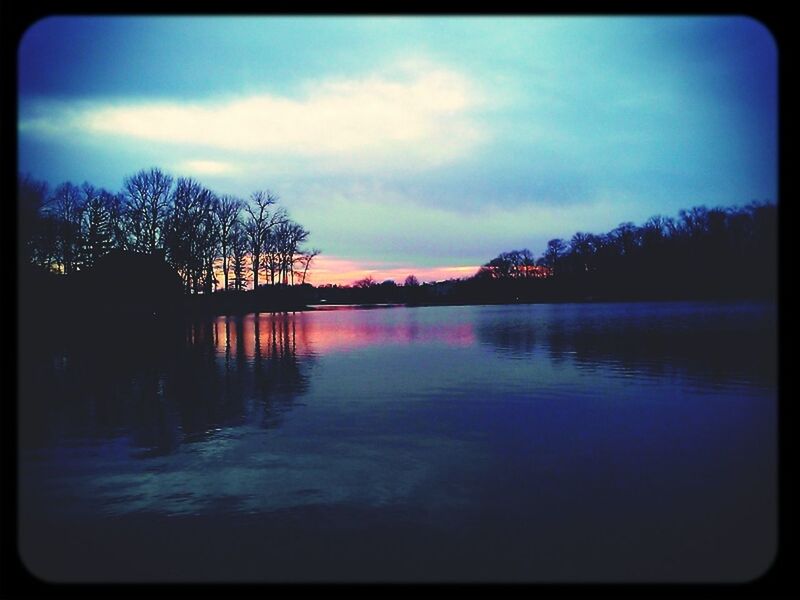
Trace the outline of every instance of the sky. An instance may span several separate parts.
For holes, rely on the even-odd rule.
[[[412,272],[422,281],[468,276],[502,251],[527,248],[539,256],[553,237],[569,239],[576,231],[603,233],[626,221],[640,224],[653,215],[676,216],[680,208],[743,205],[755,200],[777,202],[777,48],[768,29],[748,17],[199,17],[64,17],[39,20],[26,31],[18,47],[18,169],[55,186],[67,180],[121,191],[125,177],[155,165],[175,176],[193,177],[217,193],[247,198],[254,190],[273,190],[292,217],[311,232],[307,246],[321,249],[309,275],[310,283],[350,283],[366,275],[400,282]]]

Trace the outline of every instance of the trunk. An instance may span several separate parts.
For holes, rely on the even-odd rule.
[[[258,285],[258,281],[259,261],[260,255],[254,254],[253,256],[252,267],[254,279],[253,282],[253,290],[257,290]]]

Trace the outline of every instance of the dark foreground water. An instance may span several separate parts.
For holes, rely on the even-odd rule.
[[[748,581],[766,571],[775,555],[777,530],[777,416],[775,310],[770,305],[666,303],[346,309],[219,319],[177,331],[125,331],[110,323],[86,323],[66,346],[53,353],[44,340],[20,356],[20,556],[33,574],[54,581]]]

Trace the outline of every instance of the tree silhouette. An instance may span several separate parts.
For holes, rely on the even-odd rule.
[[[176,179],[157,168],[142,170],[124,179],[124,192],[115,193],[84,183],[81,189],[69,182],[61,183],[50,196],[45,184],[27,175],[18,175],[19,257],[21,261],[67,275],[85,268],[93,268],[99,259],[112,250],[150,255],[165,260],[179,275],[186,293],[211,293],[218,286],[215,270],[221,264],[224,288],[246,289],[248,266],[253,274],[253,289],[257,288],[265,259],[274,284],[276,276],[293,285],[296,273],[304,283],[313,259],[320,250],[304,251],[301,246],[309,236],[308,230],[290,219],[284,207],[272,208],[278,197],[268,191],[253,193],[248,204],[230,195],[219,197],[194,179],[181,177]],[[234,280],[231,287],[231,270]]]
[[[112,240],[112,247],[121,250],[126,251],[131,249],[131,244],[129,235],[130,227],[129,222],[130,216],[127,210],[125,196],[122,192],[112,193],[105,190],[101,190],[100,194],[107,212]]]
[[[313,248],[313,249],[306,251],[301,254],[299,258],[299,262],[302,267],[301,280],[301,285],[305,284],[306,276],[309,269],[310,265],[314,258],[322,252],[317,248]]]
[[[129,230],[133,249],[142,252],[153,253],[162,246],[162,238],[165,224],[169,214],[170,200],[170,192],[173,181],[172,177],[166,174],[156,167],[149,170],[142,170],[132,176],[125,178],[124,185],[126,196]]]
[[[476,283],[517,279],[520,272],[552,276],[552,281],[535,293],[528,289],[527,297],[547,293],[556,298],[698,298],[755,296],[775,297],[777,276],[777,206],[769,203],[752,203],[744,207],[712,208],[697,206],[680,211],[677,219],[654,215],[641,226],[626,221],[607,233],[596,234],[580,232],[574,234],[568,245],[559,239],[550,240],[544,253],[536,262],[551,269],[550,273],[539,273],[528,268],[529,256],[523,251],[504,252],[480,268],[473,278]],[[506,287],[506,297],[499,293],[491,297],[495,300],[520,295],[521,287]]]
[[[280,210],[272,211],[268,208],[276,203],[278,197],[268,191],[257,191],[252,194],[249,203],[244,206],[248,219],[245,224],[251,258],[251,268],[253,275],[253,289],[258,289],[258,277],[261,266],[261,258],[264,253],[268,235],[274,226],[282,222],[285,218],[285,214]]]
[[[354,288],[369,288],[374,287],[378,285],[377,283],[371,275],[367,276],[354,282],[353,285]]]
[[[277,225],[276,230],[275,242],[279,260],[279,268],[282,284],[294,283],[294,273],[295,255],[297,254],[299,245],[307,239],[309,232],[296,222],[286,219]]]
[[[231,256],[231,265],[233,273],[233,289],[239,291],[245,290],[247,286],[247,276],[246,272],[247,264],[247,254],[248,242],[247,235],[242,224],[236,220],[231,230],[229,239]]]
[[[110,251],[114,243],[111,216],[109,208],[110,194],[104,190],[96,190],[91,184],[85,183],[82,187],[84,197],[81,215],[80,238],[80,247],[81,263],[86,267],[92,267],[98,259]]]
[[[551,269],[554,273],[557,272],[557,266],[567,249],[567,244],[561,239],[556,238],[548,241],[547,248],[542,258],[543,258],[542,263]]]
[[[58,224],[57,229],[57,261],[64,273],[68,275],[76,270],[80,243],[80,225],[82,210],[82,201],[80,188],[69,182],[65,182],[56,188],[50,205]]]
[[[240,214],[243,204],[241,200],[232,196],[226,195],[221,197],[216,207],[216,220],[218,228],[219,241],[222,260],[222,269],[223,273],[224,289],[228,290],[229,284],[228,278],[229,276],[229,260],[231,249],[231,236]]]
[[[539,266],[537,266],[534,256],[527,248],[522,250],[514,250],[502,253],[490,261],[481,268],[478,274],[480,278],[487,279],[511,280],[522,279],[537,278],[541,276],[542,272]]]
[[[187,178],[179,178],[172,194],[172,208],[164,225],[164,233],[167,259],[180,274],[187,292],[193,293],[207,289],[207,278],[209,254],[214,254],[216,238],[214,216],[215,196],[195,180]]]

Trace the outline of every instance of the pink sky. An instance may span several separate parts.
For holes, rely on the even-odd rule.
[[[409,274],[415,275],[420,283],[455,278],[469,277],[475,274],[479,267],[470,265],[450,267],[427,267],[399,266],[395,263],[385,264],[344,259],[321,254],[313,259],[306,282],[316,285],[328,284],[349,285],[370,275],[378,283],[390,279],[401,285]]]
[[[394,263],[387,263],[358,261],[320,254],[313,260],[306,277],[306,282],[317,286],[325,284],[351,285],[356,281],[371,276],[378,284],[390,278],[401,286],[409,274],[415,275],[420,283],[438,281],[454,278],[463,278],[473,276],[477,271],[479,266],[427,267],[398,266]],[[224,285],[220,261],[217,261],[216,274],[220,286]],[[252,286],[252,276],[248,259],[247,273],[249,290]],[[259,279],[260,285],[267,282],[266,275],[262,269]],[[300,284],[300,278],[296,275],[295,283]]]

